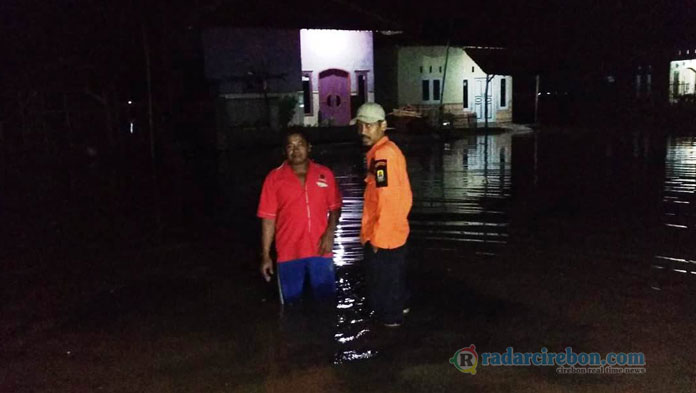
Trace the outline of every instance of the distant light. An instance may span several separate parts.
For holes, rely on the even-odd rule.
[[[134,132],[134,122],[131,122],[130,125],[130,133],[133,134]]]
[[[552,93],[550,92],[545,93],[548,95],[549,95]]]
[[[128,105],[132,105],[133,102],[130,100],[126,103],[128,103]]]
[[[543,94],[540,92],[539,91],[538,96],[541,96]]]
[[[304,104],[302,103],[303,104],[299,104],[300,109],[301,108],[304,108]]]
[[[443,126],[447,126],[450,125],[450,122],[447,121],[442,123]]]

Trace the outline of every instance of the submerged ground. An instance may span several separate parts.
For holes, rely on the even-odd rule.
[[[0,391],[228,392],[365,392],[475,391],[504,392],[688,392],[696,389],[695,352],[689,345],[694,321],[694,230],[696,179],[696,138],[637,129],[608,129],[596,131],[545,129],[538,132],[503,132],[454,135],[393,135],[407,156],[414,195],[410,249],[413,307],[403,328],[392,330],[371,324],[364,304],[360,249],[358,241],[363,169],[361,147],[350,143],[317,145],[312,152],[316,160],[333,168],[342,187],[345,207],[335,246],[339,297],[336,309],[316,310],[310,304],[290,309],[280,308],[274,286],[263,283],[257,271],[258,225],[253,215],[264,174],[280,162],[279,150],[256,148],[221,155],[219,185],[212,194],[202,192],[195,171],[170,170],[161,180],[169,185],[159,197],[162,216],[159,231],[152,218],[152,194],[135,180],[112,183],[100,172],[64,179],[39,165],[8,168],[4,173],[0,334]],[[462,374],[449,362],[457,350],[474,344],[478,352],[539,351],[559,352],[570,346],[577,352],[643,352],[646,360],[645,375],[562,375],[553,367],[478,367],[476,375]]]

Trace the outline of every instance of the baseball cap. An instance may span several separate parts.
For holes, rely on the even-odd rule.
[[[358,109],[356,117],[351,120],[349,124],[354,125],[359,121],[370,124],[376,122],[385,120],[385,112],[382,106],[376,103],[372,102],[362,104]]]

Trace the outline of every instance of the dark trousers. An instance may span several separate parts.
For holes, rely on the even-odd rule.
[[[368,288],[368,299],[377,319],[385,323],[403,323],[403,311],[407,297],[406,276],[406,258],[407,250],[406,245],[395,249],[380,249],[375,254],[369,242],[365,245],[364,254]]]

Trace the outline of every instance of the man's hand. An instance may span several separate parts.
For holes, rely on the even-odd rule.
[[[260,268],[261,273],[264,278],[266,282],[270,282],[271,278],[271,276],[274,272],[273,268],[273,264],[272,260],[269,255],[262,255],[262,260]]]
[[[334,231],[333,231],[328,228],[321,237],[319,244],[319,255],[323,255],[327,254],[331,252],[333,248],[334,235]]]

